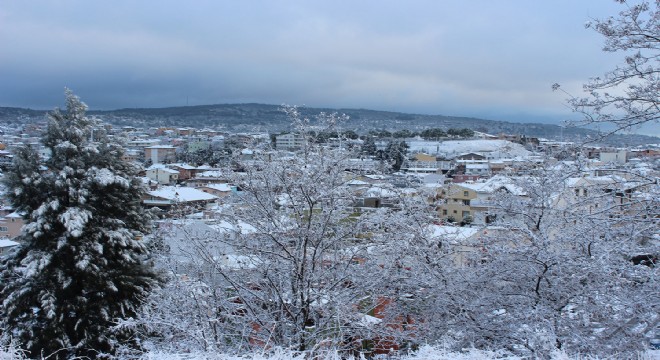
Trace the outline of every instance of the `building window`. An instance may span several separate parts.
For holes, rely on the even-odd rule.
[[[575,196],[579,196],[580,192],[580,189],[576,188],[575,191]]]
[[[457,214],[457,210],[453,210],[453,213],[456,214]]]
[[[464,191],[463,194],[464,198],[465,197],[469,196],[469,192],[468,191]]]
[[[442,215],[445,216],[447,215],[447,210],[445,209],[442,210]]]
[[[462,200],[463,205],[465,205],[469,206],[470,204],[470,200]]]
[[[8,227],[4,226],[0,226],[0,232],[8,232]]]

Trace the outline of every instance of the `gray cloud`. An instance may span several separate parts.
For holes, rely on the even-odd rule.
[[[3,45],[0,60],[0,106],[24,106],[47,109],[61,103],[62,87],[69,86],[93,108],[149,107],[200,104],[231,102],[254,102],[304,104],[311,106],[355,107],[500,118],[518,113],[538,118],[559,119],[569,116],[561,95],[550,91],[550,83],[559,82],[571,91],[580,92],[580,83],[613,67],[620,57],[601,53],[602,39],[581,25],[590,17],[613,15],[620,9],[614,2],[600,0],[533,2],[523,0],[452,2],[424,0],[406,2],[373,0],[320,2],[296,1],[177,1],[137,2],[125,0],[101,3],[78,0],[6,2],[0,7],[0,41]]]

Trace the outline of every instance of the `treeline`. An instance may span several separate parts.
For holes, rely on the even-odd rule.
[[[426,140],[437,140],[443,138],[469,138],[474,136],[474,131],[468,128],[450,128],[446,131],[440,128],[433,128],[429,129],[426,129],[419,132],[413,131],[406,129],[399,130],[392,132],[385,130],[375,130],[369,131],[369,135],[381,138],[410,138],[418,136]]]

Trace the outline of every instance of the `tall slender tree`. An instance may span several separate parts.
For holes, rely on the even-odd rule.
[[[80,356],[99,358],[111,355],[121,337],[109,331],[117,319],[132,316],[146,294],[158,284],[158,277],[152,268],[144,263],[146,249],[137,238],[148,230],[149,218],[140,205],[142,186],[134,176],[135,170],[121,159],[121,148],[110,142],[96,121],[85,116],[86,105],[67,88],[66,93],[66,113],[57,109],[50,114],[47,130],[42,139],[43,144],[52,154],[42,164],[32,148],[22,148],[16,155],[14,168],[6,176],[9,197],[16,209],[25,214],[27,223],[19,240],[21,246],[2,261],[0,272],[2,309],[1,322],[4,340],[17,341],[32,357],[69,358]]]

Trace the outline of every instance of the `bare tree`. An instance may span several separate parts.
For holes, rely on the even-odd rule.
[[[472,265],[443,275],[452,286],[450,293],[462,295],[451,305],[462,310],[456,313],[465,321],[451,329],[459,346],[470,346],[507,349],[514,353],[547,358],[552,350],[560,349],[572,353],[585,353],[607,355],[618,353],[630,356],[646,346],[645,333],[658,319],[658,302],[653,295],[657,286],[657,267],[635,265],[630,259],[636,254],[648,254],[658,250],[652,239],[657,231],[657,219],[640,208],[652,209],[647,201],[637,202],[634,195],[618,195],[626,189],[642,184],[637,179],[609,178],[600,177],[578,188],[573,185],[584,180],[575,169],[547,166],[517,180],[518,185],[525,190],[524,194],[501,193],[498,202],[498,227],[490,230],[488,235],[475,238],[471,244],[474,249]],[[652,199],[658,191],[651,182],[636,192]]]
[[[644,124],[658,122],[660,111],[658,97],[658,89],[660,89],[660,68],[658,67],[660,58],[660,0],[643,1],[633,4],[624,0],[616,0],[627,7],[616,17],[610,17],[602,20],[598,19],[588,22],[586,26],[593,29],[605,37],[604,51],[625,53],[624,63],[600,77],[591,78],[584,86],[586,97],[572,96],[568,99],[568,104],[575,111],[585,116],[573,124],[578,125],[612,124],[616,127],[609,133],[633,129]],[[558,84],[554,84],[552,89],[556,90],[560,88]]]
[[[173,276],[170,285],[153,296],[151,305],[145,309],[142,321],[153,336],[153,341],[172,342],[184,340],[178,344],[206,350],[223,349],[236,352],[248,348],[284,347],[298,351],[321,351],[325,349],[358,350],[363,347],[362,340],[393,339],[402,331],[385,320],[369,316],[377,306],[382,308],[392,289],[388,274],[397,266],[393,256],[402,240],[410,238],[415,222],[406,223],[408,207],[397,206],[396,202],[368,209],[361,206],[361,195],[347,185],[355,177],[345,171],[350,155],[340,148],[331,148],[307,138],[296,155],[283,156],[273,153],[239,162],[241,172],[233,175],[239,190],[232,203],[219,213],[210,231],[186,234],[187,260],[171,266]],[[296,108],[286,108],[299,134],[313,136],[309,119],[301,118]],[[315,127],[330,131],[343,118],[334,114],[321,114]]]

